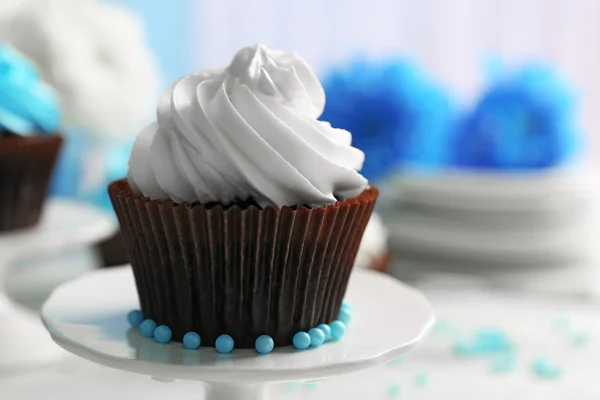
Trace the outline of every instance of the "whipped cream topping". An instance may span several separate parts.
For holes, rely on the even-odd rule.
[[[352,135],[347,131],[331,127],[328,123],[317,120],[324,108],[325,94],[320,82],[306,62],[295,54],[272,50],[261,44],[241,49],[227,68],[203,71],[186,76],[169,87],[159,100],[157,121],[142,131],[134,144],[129,163],[128,181],[134,190],[152,199],[169,198],[175,202],[218,202],[226,205],[251,198],[261,206],[290,206],[302,204],[321,206],[359,195],[369,184],[359,172],[364,161],[364,153],[351,146]]]

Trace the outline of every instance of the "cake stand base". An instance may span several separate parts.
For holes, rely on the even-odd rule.
[[[227,355],[218,354],[214,348],[202,348],[198,350],[187,350],[179,343],[159,344],[152,340],[142,337],[138,330],[129,327],[126,320],[126,312],[139,307],[133,276],[129,267],[92,272],[60,287],[52,294],[42,308],[42,319],[55,342],[68,351],[91,361],[113,368],[149,376],[156,380],[167,382],[180,380],[205,382],[207,400],[263,400],[267,398],[269,384],[277,382],[312,382],[377,366],[404,356],[420,343],[435,320],[430,305],[421,293],[384,274],[366,270],[355,270],[348,289],[347,297],[354,307],[356,315],[343,339],[338,342],[332,342],[315,349],[297,351],[291,347],[277,348],[269,355],[259,355],[254,350],[238,349]]]
[[[218,383],[213,384],[209,383],[205,383],[205,400],[235,400],[239,399],[250,400],[263,400],[268,399],[269,388],[268,384],[244,385],[237,385]]]
[[[63,252],[92,244],[111,235],[116,230],[116,223],[112,217],[90,206],[73,201],[61,200],[52,200],[48,204],[41,222],[35,227],[19,231],[0,234],[0,373],[13,372],[23,369],[34,368],[58,360],[63,353],[47,336],[38,317],[12,302],[5,294],[5,278],[9,268],[21,260],[32,260],[52,254],[59,254]]]
[[[41,366],[56,361],[64,352],[50,340],[40,324],[37,316],[13,304],[4,296],[0,296],[0,374],[13,373],[34,366]]]

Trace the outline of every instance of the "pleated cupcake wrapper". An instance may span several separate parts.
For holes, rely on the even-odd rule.
[[[39,221],[47,195],[50,181],[63,140],[58,136],[13,137],[0,137],[0,232],[14,230],[33,226]]]
[[[230,334],[238,348],[253,348],[256,338],[264,334],[270,335],[278,346],[291,344],[294,334],[337,319],[360,242],[378,195],[377,188],[368,189],[356,198],[330,206],[311,210],[304,207],[275,209],[269,207],[264,209],[214,206],[175,204],[169,201],[153,201],[133,194],[126,181],[117,181],[109,185],[109,193],[121,227],[125,244],[133,269],[141,305],[145,317],[170,327],[175,340],[181,341],[184,334],[193,330],[201,335],[203,345],[213,345],[220,334]]]

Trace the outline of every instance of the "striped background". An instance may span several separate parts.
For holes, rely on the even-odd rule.
[[[354,55],[382,56],[398,53],[417,58],[436,80],[445,85],[466,104],[483,85],[482,62],[487,55],[496,55],[509,64],[532,60],[542,60],[555,64],[577,88],[582,100],[581,124],[590,137],[593,150],[600,150],[600,100],[600,3],[596,0],[308,0],[301,1],[261,0],[192,1],[193,66],[198,68],[225,64],[239,47],[255,42],[263,42],[272,46],[300,52],[319,72]]]

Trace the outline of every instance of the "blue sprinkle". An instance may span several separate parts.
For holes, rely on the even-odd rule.
[[[562,374],[562,370],[557,366],[548,360],[542,357],[538,357],[533,361],[532,366],[533,372],[539,377],[543,379],[552,380],[558,379]]]
[[[315,348],[319,347],[323,344],[325,340],[325,336],[322,330],[321,330],[317,328],[312,328],[314,329],[310,329],[308,333],[310,337],[311,341],[311,347],[315,347]]]
[[[568,331],[570,328],[571,324],[569,316],[563,315],[561,315],[556,317],[553,323],[554,327],[559,330],[564,331]]]
[[[446,321],[438,321],[434,326],[432,332],[434,334],[445,336],[451,339],[458,339],[461,335],[459,329],[455,327]]]
[[[189,332],[184,335],[183,340],[183,344],[187,349],[194,350],[200,347],[201,343],[201,339],[200,335],[195,332]]]
[[[153,335],[157,343],[163,344],[167,343],[171,340],[172,336],[172,332],[170,328],[169,327],[165,325],[161,325],[156,328]]]
[[[587,333],[581,332],[576,334],[575,335],[572,339],[571,343],[573,347],[578,348],[584,347],[589,344],[590,338],[590,337]]]
[[[476,349],[478,353],[488,353],[511,350],[512,345],[504,331],[498,329],[486,328],[487,329],[482,329],[477,332],[475,337]]]
[[[342,308],[339,313],[338,318],[338,320],[342,322],[347,325],[349,324],[352,318],[352,313],[350,310]]]
[[[352,310],[353,310],[353,308],[351,304],[346,300],[343,300],[341,307],[342,308],[346,308]]]
[[[171,332],[171,328],[165,325],[159,325],[154,331],[154,339],[158,343],[163,344],[168,343],[170,342],[172,337],[173,337],[173,332]]]
[[[476,352],[475,351],[473,347],[470,342],[464,341],[458,341],[453,344],[453,352],[455,356],[460,357],[467,357],[474,356]]]
[[[354,308],[350,305],[347,303],[343,303],[340,309],[340,312],[344,311],[345,312],[350,314],[351,316],[354,312]]]
[[[309,390],[313,390],[317,389],[318,385],[318,383],[316,382],[309,382],[304,384]]]
[[[305,332],[299,332],[294,335],[293,340],[293,344],[296,349],[300,350],[304,350],[310,347],[311,341],[311,339],[309,334]]]
[[[301,384],[298,382],[286,382],[288,383],[284,383],[285,388],[291,391],[299,388]]]
[[[225,334],[221,334],[217,339],[215,345],[217,351],[222,354],[226,354],[231,353],[234,348],[234,342],[233,338],[229,335]]]
[[[131,327],[136,328],[138,328],[140,325],[144,320],[143,313],[139,310],[133,310],[129,312],[127,316],[127,320]]]
[[[437,334],[445,334],[451,331],[452,329],[451,325],[446,321],[440,320],[435,323],[433,328],[432,329],[432,333]]]
[[[391,366],[395,366],[402,365],[404,362],[404,358],[398,358],[394,360],[390,362],[389,361],[387,365]]]
[[[427,373],[423,372],[422,372],[415,375],[414,380],[415,385],[419,387],[423,387],[428,385],[429,381],[429,377]]]
[[[142,335],[143,336],[147,338],[152,338],[154,334],[154,330],[156,329],[157,325],[157,324],[154,320],[150,319],[145,319],[139,326],[140,331]]]
[[[341,339],[344,335],[346,330],[346,327],[344,323],[340,321],[333,321],[330,326],[331,328],[331,332],[332,340],[337,341]]]
[[[516,356],[512,353],[507,353],[505,354],[501,354],[494,356],[491,360],[490,370],[495,373],[503,373],[513,371],[516,365]]]
[[[388,395],[391,397],[396,397],[400,396],[401,392],[401,388],[399,384],[397,383],[393,383],[388,389]]]
[[[456,340],[453,344],[453,352],[458,357],[464,357],[485,356],[515,351],[515,346],[508,337],[502,330],[487,328],[477,331],[472,339],[468,340],[463,338]]]
[[[265,354],[269,354],[274,348],[274,341],[270,336],[266,335],[262,335],[256,339],[255,343],[255,347],[258,353]]]
[[[321,330],[324,333],[325,341],[327,341],[331,339],[331,329],[329,325],[324,323],[319,325],[318,326],[317,328]]]

